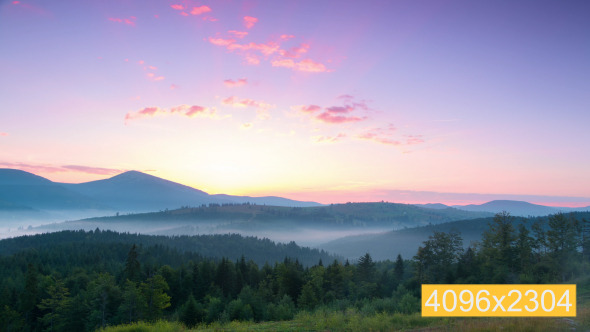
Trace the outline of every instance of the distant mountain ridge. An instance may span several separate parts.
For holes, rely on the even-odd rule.
[[[107,179],[75,184],[53,182],[47,179],[25,171],[13,169],[0,169],[0,209],[20,207],[25,210],[37,209],[58,211],[65,210],[96,210],[130,212],[149,212],[167,209],[174,209],[184,206],[199,206],[203,204],[249,203],[275,205],[295,207],[320,206],[321,204],[314,202],[304,202],[278,197],[256,197],[221,195],[212,195],[197,189],[137,171],[128,171]]]
[[[458,209],[475,212],[487,212],[498,213],[504,211],[508,212],[514,216],[543,216],[563,212],[589,211],[590,207],[573,208],[565,207],[553,207],[529,203],[530,202],[507,200],[496,200],[478,205],[473,204],[462,206],[452,206]]]

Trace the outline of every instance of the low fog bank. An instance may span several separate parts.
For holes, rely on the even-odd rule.
[[[324,243],[348,236],[383,233],[392,229],[388,227],[357,228],[341,227],[316,227],[279,224],[272,223],[266,227],[259,225],[255,226],[233,221],[210,221],[176,222],[172,221],[164,223],[141,220],[128,220],[124,222],[102,221],[95,219],[47,223],[47,221],[40,220],[23,222],[19,225],[14,225],[0,234],[1,238],[13,237],[66,230],[94,230],[98,228],[102,230],[108,230],[149,235],[161,235],[172,236],[185,235],[236,234],[269,239],[276,242],[288,243],[293,241],[301,246],[316,247]]]
[[[117,212],[108,210],[86,209],[82,210],[47,210],[41,211],[37,210],[21,211],[0,211],[0,239],[44,232],[47,231],[36,229],[49,224],[53,224],[57,225],[69,220],[78,220],[88,218],[98,217],[106,215],[113,215]],[[57,227],[56,230],[62,230]]]

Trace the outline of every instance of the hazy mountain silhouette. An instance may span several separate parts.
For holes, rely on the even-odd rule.
[[[174,209],[183,206],[189,206],[193,207],[213,203],[220,204],[249,202],[259,204],[299,207],[304,206],[320,206],[314,202],[302,202],[279,197],[256,197],[221,195],[211,195],[197,189],[137,171],[129,171],[107,179],[77,184],[61,183],[53,182],[47,179],[28,172],[12,169],[0,169],[0,209],[13,209],[20,208],[26,210],[34,209],[43,210],[102,210],[128,212],[149,212],[167,209]]]
[[[514,216],[540,216],[552,214],[560,212],[567,212],[577,210],[586,210],[587,208],[574,209],[570,208],[552,207],[534,204],[522,201],[504,200],[495,200],[479,205],[474,205],[474,204],[462,206],[454,206],[455,208],[468,211],[479,212],[487,212],[498,213],[504,211],[508,212]]]
[[[71,191],[60,185],[42,177],[23,171],[12,169],[0,169],[0,201],[5,202],[4,206],[21,206],[26,210],[31,208],[36,209],[60,210],[79,209],[94,209],[103,207],[98,203],[78,193]]]
[[[89,197],[96,201],[115,209],[127,211],[156,211],[161,209],[172,208],[188,205],[192,206],[216,202],[216,200],[206,193],[202,191],[180,184],[157,177],[136,171],[129,171],[107,179],[77,184],[68,184],[62,183],[61,185],[70,190]]]

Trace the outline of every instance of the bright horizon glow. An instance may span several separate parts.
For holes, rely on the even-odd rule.
[[[589,2],[580,1],[530,1],[490,3],[467,1],[301,1],[220,3],[215,1],[102,1],[98,2],[22,0],[0,3],[0,70],[0,167],[24,169],[58,182],[83,182],[101,179],[134,169],[212,193],[259,196],[270,195],[328,203],[363,201],[464,204],[485,202],[484,197],[528,197],[552,206],[590,206],[590,98],[590,43]],[[407,198],[402,191],[422,192]],[[451,196],[424,193],[464,193]]]

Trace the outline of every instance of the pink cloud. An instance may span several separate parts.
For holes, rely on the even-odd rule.
[[[5,136],[3,137],[9,136],[9,134],[5,132],[0,132],[0,136]]]
[[[342,99],[346,101],[350,101],[355,98],[353,96],[348,94],[343,94],[345,95],[341,95],[336,98],[338,99]]]
[[[169,108],[171,111],[157,107],[148,107],[136,112],[129,112],[125,118],[126,122],[130,120],[139,119],[137,118],[153,117],[157,115],[161,115],[176,114],[184,116],[191,118],[200,117],[207,117],[214,118],[216,115],[216,109],[197,105],[190,105],[183,104]]]
[[[387,127],[383,128],[374,128],[361,134],[357,136],[357,138],[366,140],[370,140],[381,144],[397,146],[403,146],[420,144],[426,142],[421,135],[404,135],[403,138],[395,138],[394,136],[397,130],[391,123]]]
[[[310,46],[309,44],[301,44],[300,46],[291,48],[292,49],[286,50],[280,50],[280,55],[289,58],[299,58],[309,50]]]
[[[110,175],[115,175],[124,172],[125,170],[116,169],[85,166],[75,165],[68,165],[60,166],[52,165],[32,164],[16,162],[17,163],[5,162],[0,162],[0,166],[11,168],[18,169],[26,171],[33,173],[51,173],[74,172],[85,173],[89,174]]]
[[[15,5],[16,5],[20,3],[21,2],[16,0],[11,3]]]
[[[274,67],[284,67],[291,68],[295,67],[295,63],[294,60],[290,59],[281,59],[279,60],[275,60],[271,62],[271,65]]]
[[[162,114],[166,114],[166,110],[158,107],[147,107],[143,109],[136,112],[130,112],[126,114],[125,119],[126,121],[140,118],[145,117],[152,117],[156,115]]]
[[[185,16],[189,16],[189,14],[185,12],[181,12],[180,15]]]
[[[391,145],[397,146],[403,144],[399,141],[395,140],[389,137],[385,137],[381,136],[377,133],[373,132],[367,132],[357,136],[358,138],[366,140],[371,140],[382,144]]]
[[[200,114],[204,114],[210,110],[206,107],[198,106],[194,105],[196,106],[191,106],[185,113],[186,116],[189,117],[194,117]]]
[[[260,64],[260,59],[258,56],[254,55],[247,55],[245,56],[246,62],[247,64],[252,65],[256,65]]]
[[[313,113],[321,110],[321,107],[317,105],[301,105],[299,106],[293,106],[292,109],[299,112],[304,113]]]
[[[208,39],[210,43],[211,43],[218,46],[226,46],[233,45],[233,42],[234,44],[236,40],[235,39],[231,39],[217,38],[209,37]]]
[[[346,135],[342,133],[339,134],[335,136],[317,136],[313,137],[314,141],[317,143],[333,143],[337,141],[341,140],[344,138],[346,138]]]
[[[231,30],[227,32],[232,35],[233,35],[233,37],[241,39],[247,36],[248,34],[249,33],[245,31],[241,31]]]
[[[119,23],[123,23],[127,25],[134,26],[135,26],[136,17],[134,16],[132,16],[128,18],[112,18],[114,17],[108,18],[108,20]]]
[[[172,7],[171,8],[175,9],[176,10],[183,10],[186,8],[182,5],[178,4],[174,4],[170,6]]]
[[[203,19],[201,20],[213,22],[217,22],[218,20],[219,19],[209,16],[205,16],[201,18]]]
[[[290,35],[284,34],[279,37],[283,40],[288,40],[296,37],[294,35]]]
[[[347,106],[335,106],[327,108],[326,109],[328,112],[333,113],[349,113],[355,110],[355,108],[349,105],[345,105]]]
[[[271,62],[273,67],[283,67],[290,68],[294,70],[306,72],[324,72],[328,71],[325,65],[316,62],[310,59],[306,59],[299,62],[295,62],[294,60],[290,59],[280,59]]]
[[[231,96],[221,101],[223,105],[225,105],[233,107],[241,108],[246,107],[252,107],[264,110],[274,107],[274,106],[266,103],[262,101],[258,101],[251,99],[246,98],[244,99],[239,99],[234,96]]]
[[[151,65],[147,67],[152,70],[157,70],[157,67],[153,66],[152,67]]]
[[[227,45],[227,49],[231,51],[237,50],[244,51],[249,51],[251,50],[258,51],[267,56],[271,55],[280,51],[280,45],[274,42],[270,42],[263,44],[251,43],[245,44],[239,44],[231,43]]]
[[[225,80],[224,79],[224,84],[228,87],[239,87],[243,86],[247,84],[247,80],[246,78],[242,78],[235,81],[231,79]]]
[[[190,13],[190,14],[195,15],[199,15],[213,11],[211,9],[211,8],[205,5],[203,5],[199,7],[193,7],[193,8]]]
[[[171,108],[170,113],[177,113],[182,112],[186,110],[191,106],[184,104],[182,105],[176,106]]]
[[[176,90],[174,89],[180,88],[175,84],[171,84],[170,87],[171,90]]]
[[[65,165],[61,167],[67,170],[74,171],[82,173],[102,175],[114,175],[119,174],[125,171],[125,170],[106,168],[94,167],[75,165]]]
[[[243,19],[244,24],[246,28],[250,29],[251,28],[258,22],[258,18],[253,17],[249,16],[245,16]]]
[[[367,118],[362,118],[354,116],[346,116],[334,115],[329,112],[323,112],[314,118],[322,122],[333,124],[338,124],[356,122],[362,121]]]
[[[295,69],[299,71],[310,72],[324,72],[328,71],[326,67],[322,64],[314,61],[310,59],[306,59],[296,64],[296,65]]]

